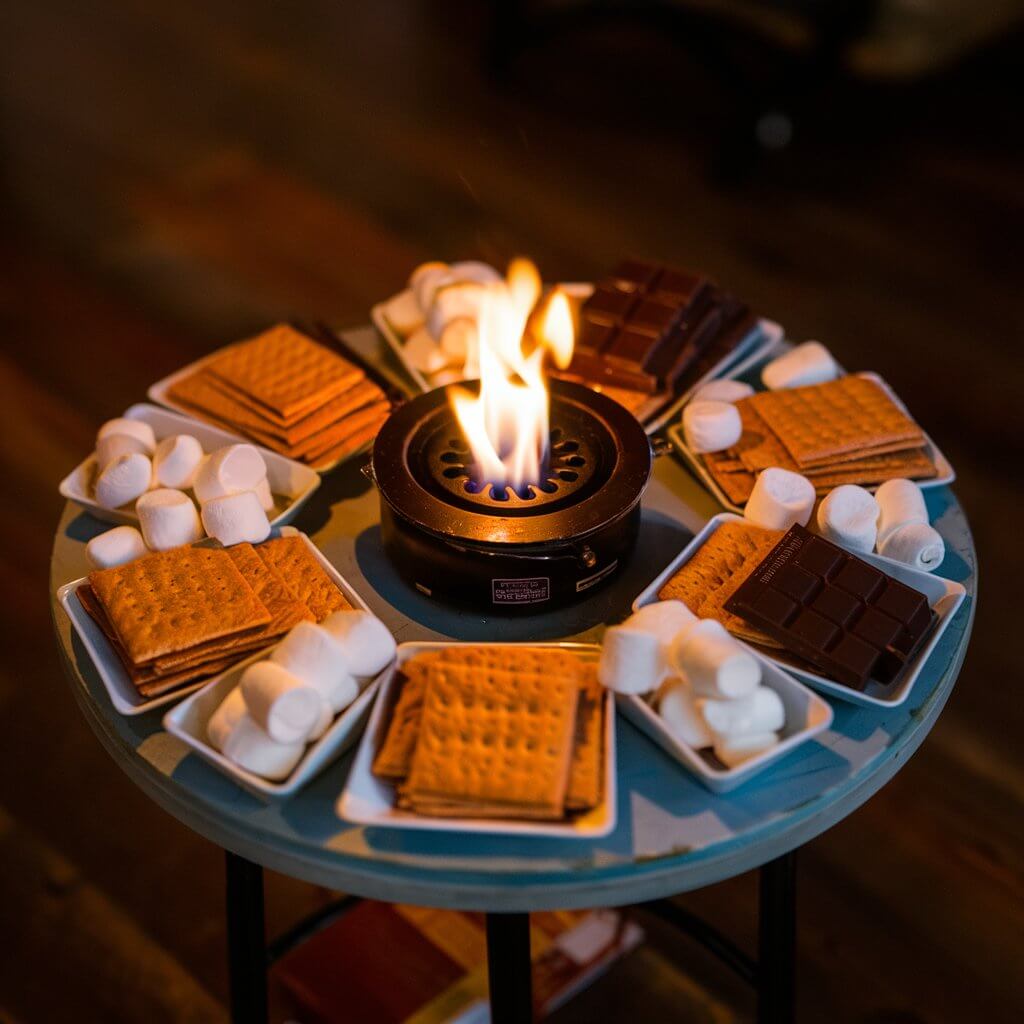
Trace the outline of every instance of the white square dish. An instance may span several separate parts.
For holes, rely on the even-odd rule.
[[[556,838],[594,838],[608,835],[615,827],[617,810],[614,704],[611,692],[605,694],[604,719],[604,784],[601,803],[593,810],[570,821],[556,822],[426,817],[396,807],[394,786],[373,775],[372,764],[390,722],[390,712],[397,697],[395,684],[396,669],[416,653],[453,647],[478,645],[441,642],[401,643],[395,665],[383,682],[344,788],[336,803],[336,813],[344,820],[365,826],[496,835],[523,835]],[[497,644],[493,646],[517,646],[546,647],[573,651],[596,659],[600,649],[595,645],[572,643]]]
[[[733,768],[724,767],[709,751],[695,750],[672,733],[662,717],[640,696],[620,694],[616,696],[617,705],[632,723],[691,772],[708,789],[717,793],[726,793],[746,782],[831,725],[834,713],[828,703],[748,645],[744,644],[760,662],[762,670],[762,683],[778,693],[785,710],[785,722],[778,745]]]
[[[857,552],[858,556],[903,583],[923,593],[938,617],[928,641],[901,674],[895,684],[884,686],[871,682],[864,691],[859,691],[823,676],[785,652],[777,649],[757,648],[757,653],[799,678],[815,689],[851,703],[889,708],[902,704],[908,697],[925,663],[966,596],[966,590],[962,585],[876,555]],[[721,524],[728,522],[748,522],[734,513],[720,513],[711,518],[690,542],[642,592],[633,603],[633,610],[657,601],[660,588],[686,563]]]
[[[84,609],[75,595],[78,588],[89,580],[83,577],[59,587],[57,597],[82,641],[115,709],[122,715],[138,715],[178,700],[206,685],[208,680],[204,679],[164,694],[147,699],[141,696],[124,669],[120,659],[99,627]],[[297,535],[302,537],[326,572],[356,608],[370,610],[366,604],[305,534],[287,526],[273,532],[273,536]],[[199,544],[212,545],[217,543],[207,538]]]
[[[305,465],[255,444],[267,466],[267,478],[276,505],[270,516],[272,525],[280,525],[291,520],[320,485],[320,475]],[[186,415],[145,403],[140,403],[130,407],[124,414],[124,418],[145,422],[151,426],[158,441],[176,434],[190,434],[197,438],[206,453],[227,445],[243,442],[252,443],[239,436]],[[95,518],[115,524],[137,526],[139,521],[133,505],[110,510],[97,503],[94,489],[95,455],[90,453],[61,483],[59,489],[62,496],[86,508]]]
[[[293,795],[350,747],[357,738],[382,679],[390,671],[390,665],[371,681],[352,704],[337,715],[325,734],[307,747],[301,759],[286,779],[278,782],[270,781],[243,769],[209,744],[206,725],[222,701],[240,682],[243,671],[252,663],[268,657],[270,650],[264,650],[231,667],[204,683],[202,687],[166,713],[163,719],[164,728],[191,748],[197,755],[259,799],[269,802],[285,800]]]

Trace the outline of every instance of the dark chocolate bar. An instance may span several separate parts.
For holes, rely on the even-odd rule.
[[[883,685],[892,684],[921,647],[937,619],[924,594],[900,582],[856,556],[795,524],[725,603],[725,608],[756,626],[839,683],[862,690],[871,679]]]

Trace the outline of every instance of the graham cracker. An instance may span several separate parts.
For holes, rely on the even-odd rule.
[[[392,712],[386,736],[374,760],[372,770],[375,775],[394,781],[404,780],[408,775],[419,734],[419,725],[428,675],[428,668],[426,663],[412,659],[401,668],[398,681],[400,685],[399,695]]]
[[[358,451],[374,438],[389,415],[391,411],[386,411],[377,419],[362,430],[344,439],[340,443],[318,455],[307,457],[307,464],[314,470],[321,471]]]
[[[343,442],[369,425],[378,421],[390,412],[390,404],[382,396],[380,401],[373,402],[353,412],[342,420],[312,435],[298,445],[287,450],[289,457],[307,460],[317,458],[324,452]]]
[[[266,628],[268,635],[275,636],[287,632],[301,621],[313,621],[313,614],[305,603],[299,599],[287,583],[276,566],[265,561],[250,543],[240,543],[226,549],[244,577],[274,618]]]
[[[183,546],[162,552],[154,552],[119,567],[92,572],[88,579],[132,663],[137,665],[217,639],[267,625],[273,618],[224,549]]]
[[[333,612],[339,610],[352,610],[353,606],[325,571],[303,538],[297,535],[269,539],[255,549],[261,558],[276,570],[294,595],[310,612],[317,624]]]
[[[587,663],[579,690],[572,756],[565,800],[566,811],[579,812],[590,810],[599,804],[603,790],[604,742],[604,711],[605,705],[604,690],[597,678],[597,664]]]

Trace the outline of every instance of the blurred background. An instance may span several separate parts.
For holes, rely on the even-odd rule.
[[[59,669],[43,581],[61,503],[56,484],[91,448],[97,425],[141,399],[151,382],[211,349],[291,314],[355,326],[424,259],[534,257],[548,279],[588,280],[627,253],[704,270],[800,340],[819,338],[850,368],[881,370],[954,463],[985,571],[973,645],[946,711],[920,753],[876,798],[800,853],[800,1020],[884,1024],[1020,1020],[1024,1009],[1024,760],[1019,631],[1024,550],[1016,533],[1021,486],[1022,293],[1021,4],[1018,0],[699,0],[644,4],[392,0],[380,3],[7,0],[0,8],[0,404],[3,414],[0,801],[0,1021],[221,1021],[226,1001],[221,852],[164,814],[124,777],[87,730]],[[744,1021],[753,1013],[751,996],[696,945],[650,924],[647,942],[553,1019]],[[679,899],[746,943],[754,942],[754,879],[745,877]],[[277,932],[326,895],[268,872],[268,923]]]

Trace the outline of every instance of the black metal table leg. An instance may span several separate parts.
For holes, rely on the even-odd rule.
[[[532,1018],[531,963],[530,955],[529,913],[487,913],[486,920],[488,973],[492,1024],[529,1024]]]
[[[758,985],[758,1024],[789,1024],[794,1020],[795,1006],[796,910],[796,852],[794,851],[764,865],[760,870]]]
[[[263,868],[226,850],[226,909],[231,1015],[232,1024],[267,1024],[267,961],[264,916]]]

